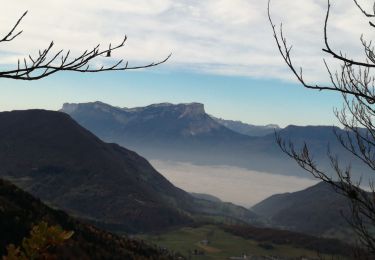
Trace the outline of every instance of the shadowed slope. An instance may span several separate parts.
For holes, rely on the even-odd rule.
[[[223,205],[205,202],[205,207],[196,199],[182,190],[175,187],[161,175],[143,158],[131,151],[114,144],[105,143],[80,126],[65,113],[40,110],[29,110],[0,113],[0,176],[8,178],[35,196],[81,217],[104,223],[108,227],[117,231],[123,230],[133,232],[162,229],[170,226],[183,225],[193,222],[193,214],[226,214]],[[238,216],[243,220],[249,221],[256,216],[245,208],[228,206],[236,209],[229,216],[234,217]],[[240,215],[235,214],[239,209]]]
[[[267,217],[276,225],[292,230],[317,235],[325,235],[329,236],[342,231],[348,230],[348,224],[343,216],[350,217],[349,201],[343,196],[335,192],[332,187],[328,184],[322,182],[318,184],[301,191],[297,192],[274,195],[253,206],[252,210],[259,214]]]
[[[28,236],[31,228],[35,224],[44,221],[51,225],[60,225],[64,230],[74,231],[74,235],[61,246],[55,250],[59,259],[173,259],[173,258],[142,242],[114,235],[78,221],[70,217],[63,212],[51,209],[27,193],[6,181],[0,180],[0,256],[5,254],[5,247],[11,243],[16,245],[20,245],[23,238]]]
[[[12,178],[22,187],[33,194],[58,206],[81,216],[122,226],[126,229],[148,229],[190,222],[188,217],[174,209],[173,205],[178,205],[182,208],[189,208],[190,196],[183,191],[175,187],[153,169],[147,161],[133,152],[114,144],[108,144],[104,143],[74,122],[69,116],[61,113],[37,110],[0,113],[0,162],[1,166],[0,175]]]

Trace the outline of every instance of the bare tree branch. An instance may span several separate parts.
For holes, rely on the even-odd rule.
[[[16,69],[4,70],[0,70],[0,78],[6,78],[20,80],[38,80],[49,76],[60,71],[67,71],[85,73],[92,73],[110,71],[118,71],[142,69],[156,66],[166,62],[171,56],[171,54],[162,60],[157,62],[153,62],[145,65],[133,66],[129,66],[128,61],[120,60],[108,65],[103,65],[98,68],[93,67],[90,63],[98,57],[110,57],[114,51],[123,47],[126,42],[127,38],[126,35],[118,45],[113,46],[110,43],[108,48],[100,48],[100,44],[90,50],[86,50],[76,57],[70,58],[70,51],[59,50],[54,53],[52,51],[54,44],[53,40],[44,50],[39,50],[38,54],[34,57],[30,55],[18,61]],[[8,42],[13,40],[20,35],[24,31],[15,32],[17,28],[28,12],[25,12],[18,20],[11,30],[0,41],[1,42]]]

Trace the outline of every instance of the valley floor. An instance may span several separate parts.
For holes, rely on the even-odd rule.
[[[317,253],[313,251],[294,247],[287,245],[279,245],[251,240],[240,237],[227,232],[217,226],[209,225],[193,228],[187,227],[161,234],[145,235],[139,237],[160,247],[165,248],[174,252],[178,252],[188,259],[217,260],[226,259],[251,259],[273,259],[271,258],[260,258],[263,257],[277,256],[277,259],[318,259]],[[248,258],[242,258],[245,254]],[[333,259],[345,259],[340,257]]]

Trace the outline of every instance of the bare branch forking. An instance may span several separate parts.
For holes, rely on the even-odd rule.
[[[327,31],[330,12],[331,7],[330,0],[328,0],[328,4],[325,21],[324,26],[324,39],[326,48],[321,49],[325,52],[333,56],[334,58],[346,63],[349,66],[354,65],[366,67],[375,68],[375,64],[373,63],[365,62],[347,58],[347,57],[340,52],[341,53],[338,53],[331,48],[328,39],[328,33]],[[362,9],[363,10],[357,2],[356,0],[353,0],[356,4],[361,10],[363,13]],[[373,25],[371,21],[370,23],[371,27]],[[367,16],[371,17],[373,16],[369,16],[367,13]]]
[[[62,50],[52,53],[52,49],[54,45],[53,40],[44,50],[39,50],[37,55],[33,57],[29,55],[23,59],[19,59],[17,63],[17,68],[8,70],[0,70],[0,78],[5,78],[21,80],[38,80],[51,75],[59,71],[68,71],[84,73],[90,73],[110,71],[121,71],[147,68],[156,66],[166,62],[171,57],[171,53],[167,57],[160,61],[138,66],[129,66],[128,61],[120,60],[110,65],[103,65],[99,68],[90,66],[90,62],[96,58],[101,56],[106,57],[111,57],[113,51],[123,47],[126,42],[127,38],[125,35],[123,39],[118,45],[113,46],[110,43],[108,48],[101,49],[99,44],[90,50],[83,51],[79,56],[71,58],[70,55],[70,50],[66,51]],[[19,36],[24,31],[15,32],[27,13],[27,10],[17,21],[13,27],[0,41],[0,43],[5,42],[10,42]]]
[[[270,4],[271,0],[268,0],[268,18],[272,28],[273,32],[273,36],[276,42],[279,51],[284,60],[293,73],[296,77],[299,82],[305,87],[310,89],[323,90],[335,91],[361,97],[366,99],[370,103],[375,103],[375,95],[369,95],[360,91],[356,91],[355,89],[345,89],[339,88],[334,85],[329,86],[313,84],[310,84],[306,82],[303,76],[303,72],[302,68],[297,69],[292,61],[291,54],[291,46],[288,46],[286,39],[283,32],[282,23],[280,26],[280,31],[281,32],[277,33],[276,26],[273,22],[270,11]],[[323,51],[332,55],[334,58],[343,62],[345,67],[349,67],[353,65],[360,66],[368,68],[375,68],[375,63],[371,61],[374,57],[374,53],[371,49],[371,45],[366,43],[364,40],[362,43],[366,49],[366,54],[371,62],[361,62],[346,58],[342,53],[335,53],[330,46],[328,38],[328,24],[330,12],[331,5],[329,0],[328,0],[328,4],[324,26],[324,39],[325,47]],[[329,70],[328,66],[325,62],[326,69]]]
[[[20,31],[15,34],[14,33],[14,32],[20,23],[27,14],[28,12],[27,10],[18,20],[11,30],[8,33],[8,34],[3,37],[0,41],[0,43],[3,42],[8,42],[13,40],[23,32],[24,31]]]
[[[369,13],[359,4],[357,0],[353,0],[355,4],[358,8],[366,17],[373,18],[375,17],[375,3],[373,6],[373,13]]]

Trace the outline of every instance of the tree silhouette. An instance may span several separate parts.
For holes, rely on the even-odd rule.
[[[341,65],[338,70],[332,71],[325,60],[324,64],[330,79],[330,84],[325,85],[308,83],[303,76],[303,70],[294,65],[291,55],[292,46],[288,44],[282,28],[282,24],[278,27],[274,24],[270,12],[270,0],[268,4],[268,16],[273,32],[277,47],[283,59],[297,79],[305,88],[322,91],[333,91],[341,94],[344,102],[344,107],[340,110],[336,109],[334,113],[345,130],[345,134],[340,134],[336,131],[336,136],[343,147],[360,160],[373,171],[375,171],[375,125],[374,121],[375,111],[375,78],[372,71],[375,67],[375,58],[374,49],[371,41],[366,41],[362,35],[360,39],[366,56],[364,60],[349,57],[341,51],[338,51],[331,47],[327,30],[329,23],[331,4],[329,0],[328,2],[324,25],[324,47],[322,51],[332,56],[334,60],[339,61]],[[365,248],[371,256],[375,258],[375,235],[374,231],[375,221],[375,192],[372,176],[369,181],[370,193],[361,189],[361,180],[355,180],[352,176],[352,171],[350,165],[343,165],[336,156],[328,150],[328,156],[335,174],[332,176],[320,168],[313,158],[309,148],[306,144],[297,149],[292,142],[283,140],[280,135],[276,135],[277,141],[282,150],[297,162],[299,166],[310,173],[315,177],[329,184],[337,191],[349,199],[351,208],[351,216],[346,218],[358,237],[361,247]],[[375,8],[370,13],[356,0],[352,0],[354,4],[362,14],[370,19],[375,17]],[[375,30],[375,24],[369,20],[369,26]]]
[[[28,56],[18,60],[16,67],[13,69],[6,69],[0,70],[0,78],[7,78],[19,80],[36,80],[44,78],[60,71],[69,71],[85,73],[89,73],[109,71],[119,71],[141,69],[156,66],[165,62],[169,59],[171,55],[160,61],[138,66],[129,66],[128,62],[123,60],[117,61],[110,65],[105,66],[95,67],[90,63],[95,59],[101,56],[107,57],[111,57],[113,51],[123,47],[126,43],[127,37],[125,36],[120,44],[112,46],[112,43],[106,48],[100,48],[100,44],[91,49],[84,50],[80,55],[71,58],[71,50],[64,51],[63,49],[53,52],[54,41],[52,41],[46,48],[39,50],[37,56],[28,55]],[[0,38],[0,44],[6,42],[10,42],[14,40],[24,32],[18,30],[19,25],[27,14],[27,10],[17,21],[7,34],[2,38]]]

